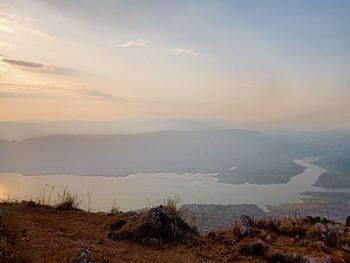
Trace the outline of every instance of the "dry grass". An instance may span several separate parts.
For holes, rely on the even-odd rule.
[[[2,237],[3,237],[10,243],[14,244],[20,241],[23,234],[21,231],[20,222],[19,218],[14,215],[10,212],[7,212],[2,216],[1,221],[1,231]]]
[[[57,192],[57,204],[55,204],[56,209],[66,211],[79,209],[81,202],[77,194],[72,193],[66,186],[61,192]]]
[[[158,243],[180,241],[184,241],[192,237],[197,235],[197,231],[185,222],[181,217],[181,213],[179,207],[179,200],[169,198],[163,201],[163,205],[145,209],[141,212],[137,213],[120,213],[115,222],[111,225],[109,235],[110,238],[118,240],[136,240],[145,243],[155,242]]]
[[[11,212],[6,212],[0,216],[0,262],[6,262],[10,263],[21,262],[25,261],[19,252],[19,245],[23,236],[24,236],[24,232],[22,231],[20,221],[18,217]]]
[[[328,253],[333,263],[350,262],[350,252],[345,251],[350,248],[350,228],[343,225],[337,225],[322,219],[312,218],[265,218],[252,220],[250,233],[242,236],[239,232],[239,224],[234,224],[231,228],[218,230],[205,236],[200,236],[192,232],[184,231],[182,218],[173,219],[181,214],[178,210],[179,204],[176,200],[165,200],[162,206],[146,209],[139,213],[90,213],[75,209],[67,211],[58,210],[53,207],[29,205],[25,203],[8,203],[0,204],[1,222],[3,234],[0,240],[0,251],[6,256],[7,260],[2,262],[21,262],[19,255],[27,255],[28,262],[70,262],[85,246],[92,252],[91,262],[155,262],[277,262],[283,257],[289,256],[295,260],[304,260],[304,256],[318,257]],[[322,241],[325,227],[329,234],[334,225],[336,229],[337,241],[332,245]],[[114,239],[108,237],[109,227],[121,220],[126,221],[110,231],[118,235],[123,234]],[[165,214],[165,221],[154,219],[159,216],[159,211]],[[21,241],[23,234],[21,229],[25,229],[25,240]],[[165,242],[164,237],[170,237],[171,242]]]
[[[116,200],[112,202],[112,206],[109,212],[110,215],[116,216],[122,213],[120,209]]]

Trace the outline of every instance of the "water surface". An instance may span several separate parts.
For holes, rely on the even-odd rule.
[[[241,204],[256,204],[263,209],[267,205],[277,205],[283,203],[294,203],[301,202],[300,193],[307,191],[319,191],[323,189],[312,185],[325,169],[310,163],[316,158],[308,158],[301,160],[295,160],[296,163],[306,167],[305,171],[294,177],[286,184],[267,184],[263,185],[253,184],[243,184],[239,185],[218,183],[215,175],[207,174],[187,174],[167,173],[145,174],[133,174],[126,177],[77,176],[71,175],[55,175],[25,176],[14,173],[0,173],[0,197],[4,199],[15,198],[19,200],[42,199],[43,191],[46,199],[53,185],[55,188],[51,199],[55,201],[58,192],[67,186],[74,192],[78,194],[83,203],[82,208],[88,208],[88,192],[90,192],[91,200],[90,209],[97,211],[105,211],[110,210],[114,201],[121,209],[126,210],[142,208],[148,205],[161,203],[165,198],[179,196],[182,203]]]

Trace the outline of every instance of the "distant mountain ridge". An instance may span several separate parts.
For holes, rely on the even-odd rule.
[[[219,126],[212,124],[203,123],[198,121],[184,120],[179,119],[177,120],[151,119],[130,119],[126,120],[97,121],[75,120],[53,121],[26,121],[18,122],[0,121],[0,139],[12,141],[59,134],[114,134],[134,134],[144,132],[154,132],[166,130],[175,130],[186,131],[218,128]]]
[[[294,159],[309,156],[321,156],[333,154],[344,155],[349,154],[350,144],[350,134],[345,133],[340,137],[340,135],[316,133],[311,136],[310,134],[276,135],[248,130],[205,130],[189,132],[173,131],[154,132],[124,135],[53,135],[16,141],[0,141],[0,172],[17,172],[25,174],[67,174],[82,175],[123,176],[134,173],[173,172],[184,173],[218,173],[219,182],[234,183],[285,183],[293,176],[303,171],[304,168],[294,163]],[[229,169],[234,166],[238,166],[234,171]]]

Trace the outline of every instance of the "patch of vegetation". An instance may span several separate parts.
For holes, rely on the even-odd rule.
[[[169,199],[165,200],[163,205],[158,206],[144,210],[138,213],[132,212],[123,213],[117,216],[117,220],[110,226],[110,230],[108,237],[113,239],[120,240],[124,239],[145,242],[164,242],[183,241],[198,234],[197,233],[196,229],[185,222],[181,217],[181,213],[178,207],[178,200]]]
[[[113,201],[112,204],[112,206],[109,212],[110,215],[115,216],[116,216],[122,213],[117,203],[117,201]]]
[[[19,253],[17,248],[24,234],[24,233],[21,229],[20,224],[20,220],[16,216],[9,212],[7,212],[0,216],[0,262],[9,263],[13,263],[24,262],[24,260]]]
[[[55,205],[56,209],[65,211],[72,210],[76,210],[80,208],[81,202],[79,199],[78,195],[73,193],[66,187],[65,187],[62,192],[58,192],[57,194],[58,200],[57,204]]]
[[[314,216],[308,216],[304,218],[303,221],[308,223],[315,224],[319,223],[322,224],[333,224],[334,226],[335,222],[334,221],[324,217],[317,216],[313,217]]]
[[[257,256],[261,256],[265,255],[266,251],[267,251],[268,247],[265,242],[259,239],[260,240],[251,241],[253,242],[243,243],[240,247],[240,252],[244,254]]]

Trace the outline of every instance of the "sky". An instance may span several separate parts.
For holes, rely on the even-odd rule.
[[[150,119],[181,119],[257,125],[271,123],[278,125],[301,126],[350,127],[350,2],[346,0],[303,0],[280,1],[276,0],[196,1],[167,0],[127,1],[104,0],[100,1],[76,0],[0,0],[0,121],[46,120],[109,120],[143,118]]]

